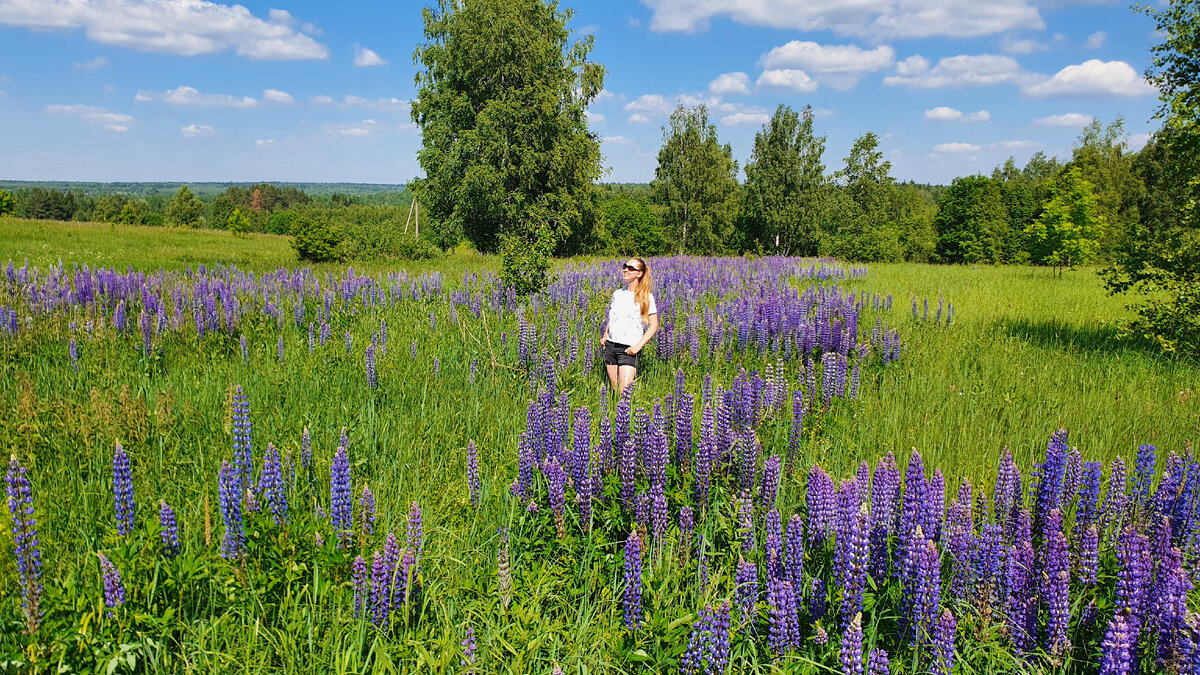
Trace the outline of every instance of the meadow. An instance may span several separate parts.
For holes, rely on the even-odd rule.
[[[428,264],[299,267],[285,237],[0,219],[1,310],[0,440],[9,451],[10,528],[0,541],[0,668],[17,671],[256,672],[879,672],[886,651],[892,672],[1189,672],[1196,657],[1191,591],[1198,530],[1193,508],[1200,472],[1190,445],[1200,430],[1196,365],[1165,358],[1144,341],[1119,335],[1122,299],[1105,296],[1095,271],[924,265],[853,266],[830,260],[666,258],[651,260],[664,325],[629,400],[607,392],[595,343],[618,271],[616,260],[561,260],[554,285],[538,296],[518,297],[498,284],[495,260],[462,251]],[[1124,671],[1102,656],[1130,651]]]

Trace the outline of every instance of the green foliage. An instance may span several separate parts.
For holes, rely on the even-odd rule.
[[[165,215],[167,223],[173,226],[196,227],[200,226],[203,220],[204,206],[200,200],[194,196],[187,185],[183,185],[172,199],[166,209]]]
[[[142,225],[147,224],[148,219],[151,214],[150,208],[147,202],[139,199],[126,202],[122,208],[117,220],[118,223],[125,225]]]
[[[1139,220],[1137,205],[1145,186],[1133,169],[1134,155],[1126,151],[1126,136],[1123,119],[1119,116],[1105,128],[1096,118],[1084,129],[1074,149],[1072,159],[1068,166],[1080,168],[1082,178],[1092,184],[1096,199],[1096,207],[1108,226],[1101,240],[1100,258],[1111,259],[1129,227]]]
[[[729,144],[720,145],[715,124],[710,123],[706,106],[686,108],[681,105],[671,114],[669,128],[664,129],[663,145],[658,154],[658,164],[652,185],[656,201],[665,208],[663,223],[672,241],[672,249],[691,254],[715,254],[725,251],[734,232],[734,223],[737,216],[740,188],[737,181],[738,167]]]
[[[227,222],[227,229],[236,236],[244,236],[249,229],[250,225],[249,219],[243,214],[241,210],[235,208],[234,212],[229,218]]]
[[[115,223],[119,221],[123,210],[125,206],[129,201],[129,197],[120,193],[103,195],[95,199],[93,206],[91,220],[98,222],[111,223]]]
[[[226,193],[215,198],[209,208],[209,217],[206,221],[214,224],[227,223],[235,210],[239,208]]]
[[[13,214],[16,209],[16,205],[15,200],[12,194],[6,190],[0,190],[0,217]]]
[[[38,187],[31,190],[21,190],[15,195],[16,201],[16,207],[15,214],[20,217],[45,220],[56,220],[65,221],[72,220],[77,207],[76,193]]]
[[[769,122],[756,136],[752,155],[745,167],[746,176],[745,193],[742,205],[744,222],[748,238],[761,244],[765,250],[777,253],[812,256],[817,254],[819,237],[820,189],[826,182],[822,160],[825,138],[814,136],[812,107],[807,105],[799,115],[789,107],[780,104]]]
[[[662,255],[668,252],[668,243],[657,216],[644,197],[632,197],[620,195],[604,201],[601,208],[603,230],[606,240],[608,252],[624,257],[638,256],[642,257]]]
[[[938,213],[933,219],[933,226],[937,235],[936,256],[940,262],[973,264],[1005,262],[1005,242],[1009,231],[1008,210],[1005,206],[1000,182],[980,175],[955,178],[938,203]]]
[[[273,234],[287,235],[291,234],[295,224],[302,218],[297,211],[287,210],[273,212],[267,219],[265,229],[266,233]]]
[[[1036,263],[1058,267],[1061,275],[1062,268],[1091,262],[1095,259],[1106,224],[1104,216],[1099,212],[1091,184],[1083,179],[1079,168],[1073,167],[1062,174],[1053,183],[1050,200],[1044,205],[1041,216],[1026,229],[1032,258]]]
[[[586,107],[603,89],[604,68],[586,59],[593,46],[593,35],[569,43],[571,10],[559,11],[555,0],[500,0],[484,3],[463,3],[443,0],[422,11],[425,41],[413,54],[422,69],[416,76],[418,92],[412,106],[413,121],[421,128],[423,145],[417,157],[427,177],[411,183],[418,202],[450,231],[460,232],[483,253],[502,251],[502,278],[523,292],[544,287],[549,257],[559,243],[590,221],[584,213],[591,208],[594,182],[600,175],[599,139],[587,129]]]
[[[341,254],[340,247],[344,239],[343,233],[340,227],[330,222],[330,218],[326,215],[321,215],[311,218],[305,218],[294,224],[292,245],[300,259],[313,262],[322,262],[338,260]]]
[[[871,131],[856,139],[842,169],[834,174],[843,183],[825,192],[827,240],[823,252],[848,260],[874,262],[902,260],[905,248],[900,227],[894,212],[896,193],[893,179],[890,175],[891,163],[882,159],[883,153],[878,149],[879,137]]]

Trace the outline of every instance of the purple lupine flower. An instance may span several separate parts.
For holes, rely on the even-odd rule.
[[[753,505],[749,497],[736,497],[735,502],[737,517],[737,536],[742,545],[743,553],[748,555],[755,547]]]
[[[359,504],[359,517],[360,519],[359,530],[364,539],[373,535],[377,518],[375,497],[367,485],[364,484]]]
[[[735,579],[737,603],[741,611],[742,622],[747,625],[749,631],[753,632],[756,613],[755,606],[758,600],[758,579],[757,568],[754,562],[739,558]]]
[[[864,675],[862,614],[858,611],[849,623],[842,638],[839,650],[839,661],[843,672],[847,675]]]
[[[339,538],[340,543],[348,544],[348,540],[352,530],[352,514],[351,471],[345,446],[339,446],[332,460],[330,474],[331,496],[330,519],[332,525]]]
[[[856,512],[848,516],[849,522],[844,531],[845,537],[844,547],[839,545],[843,552],[841,557],[845,568],[841,576],[843,596],[842,616],[843,624],[863,610],[863,596],[867,583],[869,556],[869,545],[867,530],[869,514],[865,504],[860,504]]]
[[[1070,650],[1070,643],[1067,635],[1070,615],[1069,583],[1070,579],[1067,541],[1062,529],[1062,514],[1058,509],[1052,509],[1047,515],[1043,524],[1045,537],[1041,592],[1048,608],[1047,639],[1047,647],[1052,654],[1062,654]]]
[[[1150,614],[1153,619],[1151,623],[1156,631],[1158,648],[1157,661],[1160,667],[1179,661],[1184,647],[1182,639],[1189,627],[1186,625],[1188,596],[1194,585],[1182,565],[1182,556],[1178,549],[1173,548],[1166,556],[1158,561],[1157,581]]]
[[[739,476],[741,489],[744,494],[749,495],[753,494],[756,476],[758,459],[761,447],[752,430],[748,430],[739,437],[742,451],[739,457]]]
[[[985,521],[981,533],[976,540],[975,567],[974,573],[977,592],[976,606],[982,612],[990,613],[997,597],[997,589],[1001,588],[1003,580],[1003,557],[1005,552],[1002,525]]]
[[[867,669],[867,675],[890,675],[890,666],[888,652],[882,648],[875,648],[870,651]]]
[[[1107,528],[1112,525],[1121,523],[1125,518],[1128,502],[1127,491],[1128,487],[1127,480],[1127,468],[1125,462],[1120,456],[1112,460],[1110,467],[1109,486],[1104,506],[1104,527]],[[1113,528],[1115,534],[1119,528]]]
[[[697,505],[701,508],[707,507],[709,496],[709,490],[711,475],[715,465],[717,443],[715,433],[715,419],[712,406],[707,404],[702,408],[700,441],[697,449],[694,473]]]
[[[420,564],[424,551],[423,518],[422,511],[417,501],[413,501],[410,508],[406,532],[408,553],[413,556],[413,574],[418,575],[420,571]]]
[[[764,464],[759,494],[760,507],[764,512],[774,510],[778,491],[782,461],[779,456],[773,455]]]
[[[1087,462],[1083,466],[1076,513],[1076,520],[1075,529],[1080,532],[1085,531],[1088,526],[1099,521],[1099,502],[1102,464],[1098,462]]]
[[[837,513],[835,490],[832,478],[818,465],[814,465],[809,474],[806,495],[808,511],[808,540],[811,545],[822,546],[832,532],[836,521]]]
[[[528,432],[522,432],[518,442],[518,474],[510,489],[513,494],[523,501],[529,497],[529,492],[532,486],[533,475],[536,462],[536,452],[532,446],[532,440]]]
[[[625,575],[624,605],[625,625],[630,630],[636,629],[642,621],[642,578],[641,543],[636,527],[630,533],[625,546],[625,563],[624,567]]]
[[[1066,431],[1060,429],[1054,433],[1047,447],[1045,462],[1037,466],[1038,486],[1034,506],[1034,530],[1039,540],[1044,539],[1045,535],[1044,522],[1050,511],[1062,508],[1065,474],[1068,448]]]
[[[358,555],[353,562],[352,567],[352,583],[354,590],[354,616],[358,618],[363,616],[364,605],[369,603],[368,576],[367,568],[365,560],[362,555]]]
[[[1096,524],[1089,524],[1080,539],[1079,550],[1079,578],[1082,583],[1091,586],[1096,585],[1099,567],[1099,536]]]
[[[371,616],[372,624],[381,631],[386,629],[390,618],[392,598],[391,583],[393,572],[384,554],[376,550],[373,555],[373,561],[371,569]]]
[[[692,432],[694,399],[693,395],[682,392],[677,392],[675,399],[674,419],[675,453],[677,463],[681,466],[685,466],[689,463],[692,449]]]
[[[727,601],[715,609],[710,605],[701,610],[692,630],[687,648],[681,660],[681,675],[722,675],[728,664],[730,648],[729,636],[731,604]]]
[[[1129,610],[1128,622],[1134,637],[1140,632],[1146,595],[1151,584],[1152,561],[1147,538],[1131,526],[1126,528],[1117,539],[1116,554],[1120,566],[1114,596],[1114,604],[1119,609]]]
[[[159,516],[160,532],[161,552],[164,557],[169,559],[177,556],[181,548],[178,533],[177,519],[174,510],[164,500],[160,500],[160,512]]]
[[[935,628],[931,645],[932,653],[932,660],[930,666],[930,675],[950,675],[953,671],[955,651],[955,635],[958,623],[948,608],[943,610]]]
[[[475,444],[473,440],[469,440],[467,450],[467,481],[470,500],[473,506],[478,507],[480,499],[480,484],[478,458],[478,453]]]
[[[392,607],[398,607],[406,601],[407,593],[407,587],[409,580],[407,568],[402,567],[403,559],[410,553],[406,550],[402,552],[398,539],[394,532],[389,531],[386,537],[383,552],[383,563],[390,572],[387,600]]]
[[[268,447],[264,457],[264,462],[259,481],[258,488],[265,498],[271,510],[273,520],[276,525],[288,522],[288,502],[281,471],[281,459],[278,451],[272,443],[268,443]]]
[[[1030,586],[1034,553],[1030,542],[1027,538],[1019,545],[1010,546],[1006,561],[1004,602],[1010,637],[1018,653],[1028,653],[1032,648],[1032,642],[1035,632],[1029,629],[1029,624],[1032,619],[1029,615],[1031,606],[1036,609],[1035,599],[1031,597]]]
[[[116,442],[112,470],[112,476],[116,523],[118,532],[122,536],[127,536],[134,530],[135,508],[130,461],[128,456],[119,442]]]
[[[682,549],[685,563],[688,557],[695,528],[694,510],[689,506],[681,506],[679,513],[679,538]]]
[[[794,589],[802,589],[804,545],[804,525],[800,514],[793,514],[788,525],[785,542],[784,571],[784,578],[792,582]]]
[[[915,535],[906,568],[905,575],[907,580],[906,591],[908,614],[908,626],[914,643],[927,643],[930,639],[940,603],[941,581],[937,547],[933,541],[925,538],[919,530]]]
[[[460,642],[463,652],[463,657],[460,661],[460,666],[466,669],[463,675],[470,675],[474,673],[473,666],[476,660],[476,653],[477,647],[475,633],[473,626],[467,625],[464,632],[464,639]]]
[[[882,581],[888,573],[890,562],[888,546],[898,515],[897,508],[901,498],[900,483],[900,476],[893,453],[890,452],[877,463],[871,487],[870,528],[870,572],[873,577]]]
[[[768,642],[773,652],[778,657],[801,647],[799,624],[794,593],[791,582],[776,579],[768,581],[767,600],[769,611],[769,631]]]
[[[1066,459],[1064,470],[1063,483],[1063,497],[1064,503],[1069,503],[1074,500],[1080,487],[1083,469],[1083,463],[1082,456],[1079,450],[1076,448],[1071,450]]]
[[[367,382],[368,388],[372,390],[376,389],[378,385],[377,380],[375,352],[376,347],[374,341],[366,347],[364,356]]]
[[[240,490],[242,485],[239,471],[227,461],[223,461],[219,474],[219,501],[225,529],[222,545],[221,556],[227,559],[235,559],[241,557],[245,548],[245,537],[242,505],[243,499]]]
[[[784,578],[784,543],[782,529],[781,516],[776,508],[767,513],[765,527],[766,534],[765,539],[765,573],[770,578]]]
[[[126,599],[126,593],[120,573],[103,553],[99,553],[99,558],[104,589],[104,599],[108,617],[114,616],[114,610],[124,603]]]
[[[236,493],[239,499],[244,499],[247,490],[251,489],[253,485],[253,470],[252,425],[250,419],[249,404],[248,397],[239,385],[236,390],[233,401],[232,421],[233,425],[233,465],[237,472],[238,482]]]
[[[1141,445],[1138,449],[1134,472],[1134,482],[1131,495],[1137,508],[1142,511],[1146,508],[1157,462],[1156,448],[1152,445]]]
[[[818,621],[825,616],[827,609],[827,587],[823,579],[816,577],[811,580],[809,602],[808,609],[810,618],[814,621]]]
[[[667,501],[665,496],[659,488],[652,488],[650,495],[651,519],[651,530],[654,541],[660,545],[666,532],[668,520],[668,516]]]
[[[547,480],[549,499],[554,518],[558,538],[565,538],[565,501],[566,475],[556,457],[550,457],[543,466],[543,473]]]
[[[277,361],[281,364],[283,364],[285,360],[284,357],[284,340],[283,335],[279,335],[277,342]]]
[[[934,541],[940,540],[945,508],[945,483],[944,476],[940,469],[935,469],[928,483],[926,493],[924,519],[925,532],[928,538]]]
[[[1101,652],[1100,675],[1126,675],[1134,671],[1135,631],[1130,621],[1128,609],[1122,609],[1117,611],[1109,623],[1103,639]]]
[[[635,494],[635,475],[637,464],[637,454],[633,439],[626,439],[621,448],[619,466],[619,470],[621,485],[621,496],[626,508],[632,508],[636,506],[634,502]]]
[[[75,337],[71,337],[68,350],[70,363],[74,372],[79,373],[79,353]]]
[[[21,585],[22,608],[25,614],[28,634],[36,632],[40,624],[40,603],[43,587],[41,581],[41,556],[35,518],[31,486],[26,469],[18,461],[16,455],[12,453],[6,477],[6,487],[7,505],[13,522],[12,529],[18,577]]]
[[[994,501],[994,509],[997,522],[1003,526],[1006,540],[1010,539],[1015,510],[1022,499],[1020,480],[1020,471],[1013,460],[1012,454],[1008,447],[1004,447],[1000,461],[998,474],[993,495]]]

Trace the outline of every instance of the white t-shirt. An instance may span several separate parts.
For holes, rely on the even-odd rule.
[[[639,306],[635,299],[634,293],[626,289],[619,289],[614,291],[609,311],[608,330],[609,340],[620,344],[633,345],[640,341],[644,333],[644,327]],[[649,296],[649,306],[648,315],[657,313],[656,303],[652,292]]]

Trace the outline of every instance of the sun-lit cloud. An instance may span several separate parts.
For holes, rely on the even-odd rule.
[[[1088,36],[1084,46],[1087,49],[1098,49],[1104,46],[1108,37],[1106,31],[1097,31]]]
[[[642,113],[634,113],[628,118],[627,122],[631,124],[647,124],[653,121],[646,115]]]
[[[931,68],[921,68],[929,62],[905,60],[898,65],[896,74],[883,78],[883,84],[889,86],[900,86],[912,89],[951,89],[972,86],[987,86],[999,84],[1018,84],[1029,81],[1034,76],[1019,65],[1016,60],[1008,56],[984,54],[980,55],[961,55],[942,58]]]
[[[217,135],[216,131],[212,126],[193,124],[195,123],[181,127],[180,131],[182,136],[189,138],[204,137],[212,137]]]
[[[229,50],[249,59],[270,60],[325,59],[329,48],[294,28],[294,19],[285,10],[271,10],[268,20],[256,17],[245,6],[220,4],[203,0],[0,0],[0,24],[39,30],[83,30],[86,37],[93,42],[141,51],[187,55],[213,54]]]
[[[1129,64],[1122,61],[1103,61],[1092,59],[1080,64],[1067,66],[1048,79],[1022,88],[1022,95],[1037,98],[1068,97],[1095,98],[1129,98],[1156,94],[1157,90],[1142,78]]]
[[[749,84],[749,78],[747,74],[743,72],[732,72],[719,75],[709,83],[708,88],[710,92],[721,95],[738,94],[746,94],[750,93]]]
[[[933,152],[938,153],[963,153],[976,152],[980,150],[982,146],[963,142],[951,142],[937,145],[933,147]]]
[[[110,131],[127,131],[128,125],[136,119],[132,115],[112,112],[104,108],[80,104],[72,105],[52,104],[45,107],[45,112],[50,114],[74,116],[84,122],[101,125]],[[109,126],[114,127],[122,127],[119,129],[108,129]]]
[[[86,71],[96,70],[104,67],[110,65],[109,60],[103,56],[98,56],[87,61],[73,63],[73,68],[77,70]]]
[[[1035,126],[1054,127],[1082,127],[1092,123],[1093,116],[1076,113],[1066,113],[1068,114],[1056,115],[1036,119],[1031,123]]]
[[[854,87],[864,74],[892,66],[895,59],[894,49],[886,45],[867,50],[854,45],[823,45],[810,41],[791,41],[781,46],[773,48],[760,59],[759,65],[767,69],[796,69],[815,76],[818,82],[842,90],[848,90]]]
[[[274,89],[265,89],[263,92],[263,101],[271,103],[282,104],[293,104],[295,101],[291,95],[282,91]]]
[[[247,96],[240,97],[224,94],[203,94],[193,87],[181,86],[176,88],[162,92],[139,90],[133,99],[138,102],[161,102],[178,106],[248,108],[257,106],[259,102],[255,98]]]
[[[985,122],[990,120],[991,116],[988,111],[982,110],[970,113],[965,113],[950,107],[940,106],[925,111],[923,119],[935,121]]]
[[[805,93],[810,93],[816,90],[818,86],[817,82],[802,70],[794,69],[773,69],[771,70],[764,70],[757,80],[756,85],[757,89],[777,91]]]
[[[360,46],[356,46],[355,50],[354,67],[373,67],[386,65],[388,62],[382,58],[373,50]]]

